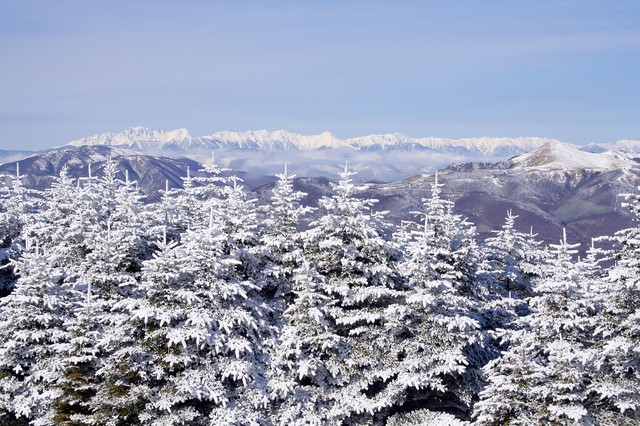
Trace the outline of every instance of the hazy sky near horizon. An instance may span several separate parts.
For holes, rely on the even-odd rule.
[[[613,142],[619,139],[640,139],[640,1],[543,0],[429,1],[331,1],[77,0],[0,0],[0,149],[38,149],[63,145],[72,139],[106,131],[120,131],[136,125],[168,130],[184,127],[199,136],[222,130],[284,130],[311,135],[327,130],[341,138],[399,131],[411,136],[469,137],[474,136],[546,136],[574,143]]]

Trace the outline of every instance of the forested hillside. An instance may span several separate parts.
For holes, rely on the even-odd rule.
[[[159,203],[145,204],[135,182],[108,160],[99,177],[72,179],[64,168],[52,186],[43,192],[26,189],[19,176],[1,190],[0,220],[2,295],[0,306],[0,424],[129,425],[283,425],[524,424],[638,424],[640,420],[640,224],[593,242],[584,258],[576,257],[578,247],[559,234],[557,245],[543,246],[525,223],[507,211],[503,227],[479,244],[474,225],[453,212],[453,204],[441,196],[442,185],[434,175],[419,221],[393,226],[374,207],[377,200],[357,198],[367,187],[353,182],[353,172],[345,168],[331,194],[319,200],[319,215],[298,203],[305,195],[293,189],[293,175],[280,173],[268,206],[259,206],[245,193],[240,180],[211,163],[195,177],[185,176],[182,189],[166,188]],[[640,221],[640,194],[624,194],[626,206]]]

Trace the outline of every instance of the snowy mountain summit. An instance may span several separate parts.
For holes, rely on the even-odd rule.
[[[560,170],[574,170],[578,169],[587,170],[604,170],[627,169],[638,166],[636,162],[622,157],[611,151],[607,151],[600,153],[587,152],[580,150],[578,146],[555,141],[546,144],[540,148],[532,152],[513,158],[510,162],[513,168],[526,168],[530,170],[539,170],[543,171]]]

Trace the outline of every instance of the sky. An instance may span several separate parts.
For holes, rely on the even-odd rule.
[[[79,137],[141,125],[154,129],[170,130],[184,127],[197,136],[224,130],[285,130],[309,135],[329,131],[341,138],[397,132],[416,137],[533,136],[550,137],[577,144],[611,142],[621,139],[640,139],[640,1],[541,0],[331,1],[77,0],[0,0],[0,149],[41,149],[62,145]]]

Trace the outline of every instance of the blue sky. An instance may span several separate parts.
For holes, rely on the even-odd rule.
[[[628,1],[492,1],[199,1],[195,0],[77,1],[0,0],[0,149],[37,149],[61,145],[77,137],[139,125],[157,129],[187,128],[196,136],[223,130],[282,129],[307,134],[330,131],[343,138],[374,133],[402,132],[411,136],[467,137],[472,136],[547,136],[574,143],[609,142],[624,138],[640,140],[640,1]]]

